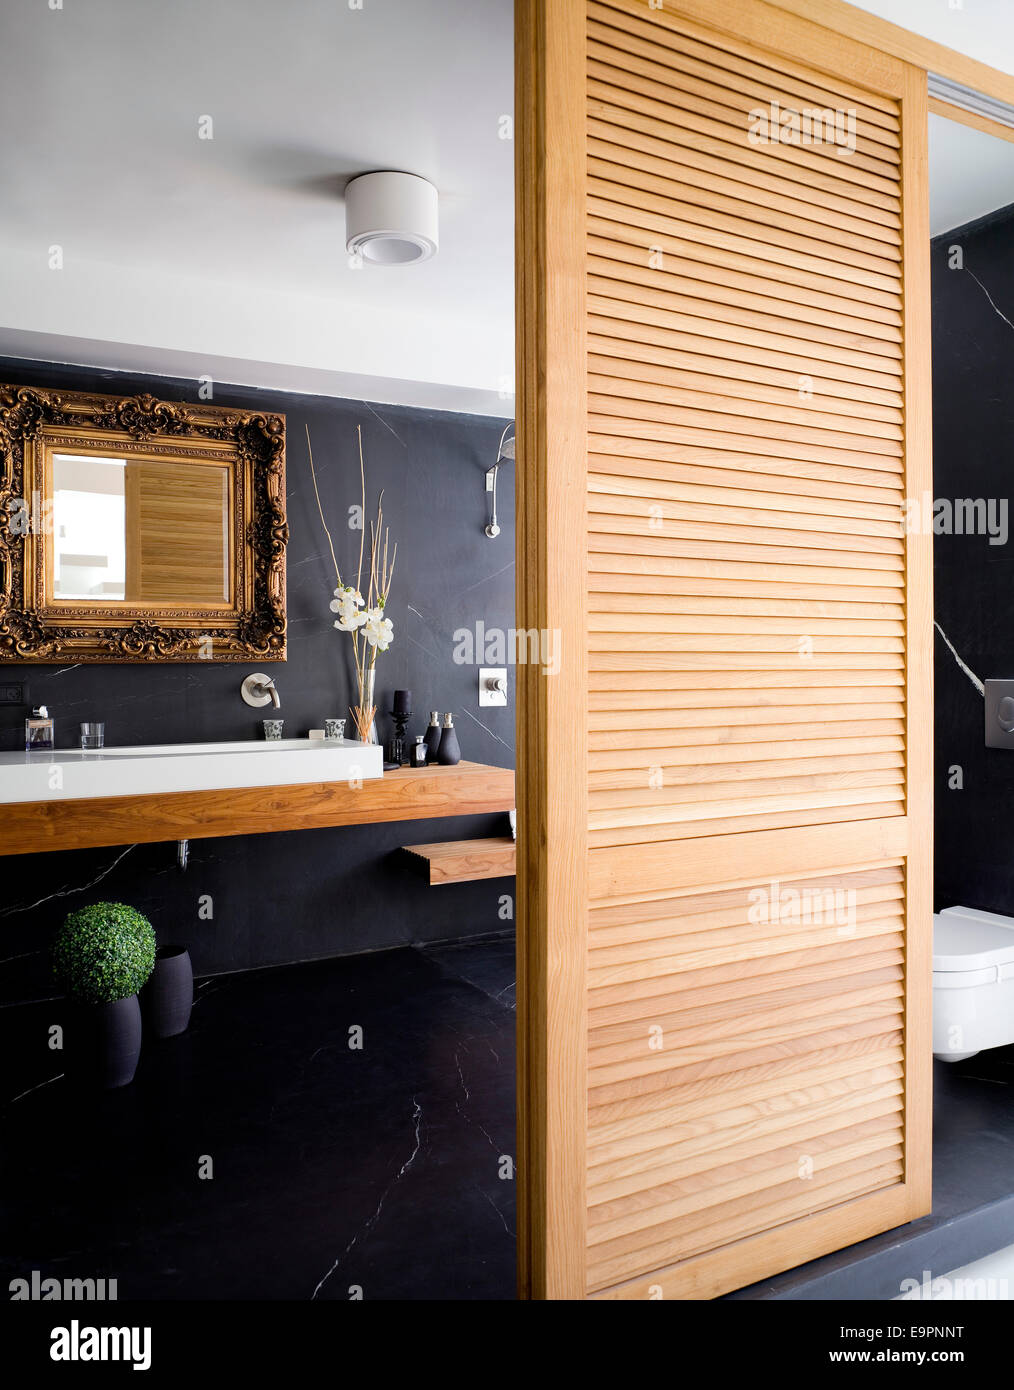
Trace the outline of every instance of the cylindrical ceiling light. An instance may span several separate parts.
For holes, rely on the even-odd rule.
[[[350,181],[345,190],[347,250],[367,263],[379,265],[404,265],[418,263],[434,256],[438,248],[438,197],[436,188],[424,178],[401,172],[383,171],[361,175]]]

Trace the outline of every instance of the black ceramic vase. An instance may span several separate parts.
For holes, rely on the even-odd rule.
[[[437,762],[442,765],[453,766],[460,761],[461,753],[456,731],[453,726],[453,719],[451,714],[446,714],[437,755]]]
[[[442,732],[439,713],[431,710],[430,717],[430,722],[425,735],[425,743],[427,750],[427,763],[436,763]]]
[[[153,971],[142,991],[145,1026],[153,1036],[160,1038],[172,1037],[185,1031],[189,1023],[193,1001],[193,972],[188,950],[180,945],[166,945],[157,950]]]
[[[134,1078],[141,1050],[142,1024],[138,996],[134,994],[106,1004],[75,1004],[70,1015],[67,1043],[69,1071],[81,1082],[111,1090],[129,1084]]]

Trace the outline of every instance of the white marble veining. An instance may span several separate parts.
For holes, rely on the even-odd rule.
[[[934,626],[954,658],[957,665],[968,678],[980,695],[984,696],[984,685],[982,681],[962,659],[939,622],[934,621]]]
[[[376,1208],[364,1224],[352,1237],[345,1248],[318,1282],[311,1296],[311,1301],[316,1300],[321,1290],[330,1279],[353,1248],[376,1224],[380,1216],[389,1193],[401,1180],[413,1165],[420,1151],[421,1143],[422,1110],[417,1096],[413,1096],[414,1147],[411,1153],[383,1190]]]
[[[380,745],[368,745],[349,740],[328,741],[293,738],[273,741],[245,741],[107,748],[99,752],[68,749],[33,752],[0,752],[0,804],[211,790],[224,790],[324,782],[347,782],[379,778],[383,770],[383,751]]]

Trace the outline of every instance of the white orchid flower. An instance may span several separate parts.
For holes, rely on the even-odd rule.
[[[361,610],[365,601],[359,592],[350,586],[342,590],[335,590],[336,598],[329,604],[331,611],[340,615],[333,625],[340,630],[353,632],[365,623],[366,615]]]
[[[393,639],[393,624],[391,620],[385,617],[381,607],[377,607],[365,611],[363,629],[367,643],[381,652],[386,651]]]
[[[365,602],[361,594],[350,586],[334,590],[334,598],[329,605],[331,611],[337,613],[343,605],[353,603],[361,607]]]

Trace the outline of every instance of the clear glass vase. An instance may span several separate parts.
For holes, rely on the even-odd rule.
[[[364,667],[362,687],[359,695],[363,711],[375,708],[375,667],[371,664]],[[355,716],[355,709],[352,709],[353,721],[357,738],[366,743],[378,743],[375,718],[371,722],[369,730],[365,738],[360,730],[358,721]]]

